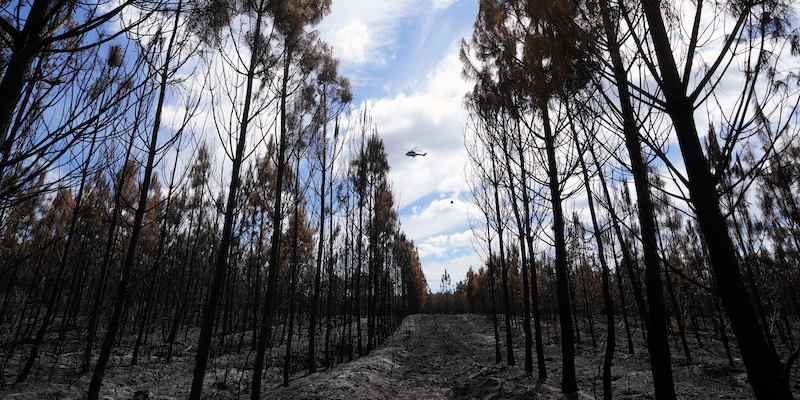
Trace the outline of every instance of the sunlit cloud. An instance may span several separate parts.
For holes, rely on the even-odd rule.
[[[451,235],[448,242],[450,247],[464,247],[471,246],[474,235],[471,229],[463,232]]]
[[[440,10],[448,8],[451,5],[457,1],[458,0],[431,0],[435,10]]]
[[[447,244],[448,242],[448,236],[446,235],[439,235],[435,236],[429,237],[424,240],[425,243],[431,244],[437,246],[443,246]]]
[[[423,258],[431,256],[442,257],[446,255],[446,249],[429,243],[422,243],[417,246],[420,258]]]
[[[391,56],[392,50],[396,44],[396,36],[402,20],[414,14],[424,12],[426,7],[420,7],[421,0],[397,0],[393,1],[381,0],[372,1],[350,0],[340,0],[333,3],[331,14],[326,17],[318,28],[322,34],[333,46],[335,55],[342,63],[359,66],[369,63],[383,64],[386,58]],[[429,7],[435,6],[429,3]]]

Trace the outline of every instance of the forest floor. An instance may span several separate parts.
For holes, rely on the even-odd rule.
[[[530,378],[524,371],[523,335],[518,327],[513,328],[515,366],[506,366],[506,349],[502,348],[503,363],[494,363],[494,336],[491,316],[479,315],[417,315],[408,316],[397,331],[369,355],[313,374],[299,373],[291,378],[290,387],[281,387],[278,350],[273,351],[272,367],[267,369],[261,398],[269,399],[563,399],[560,389],[560,347],[555,329],[544,329],[544,347],[548,378],[543,382],[536,382],[537,370]],[[155,352],[139,365],[131,366],[129,357],[120,352],[106,374],[100,398],[118,400],[186,399],[190,387],[194,357],[191,346],[185,346],[169,365]],[[739,358],[735,360],[735,367],[731,368],[720,344],[706,333],[702,338],[703,348],[692,338],[692,361],[686,360],[676,343],[672,341],[674,381],[679,399],[752,399],[753,395]],[[85,399],[91,374],[68,376],[62,371],[70,368],[69,354],[61,356],[56,368],[43,368],[26,383],[11,385],[15,376],[7,372],[3,378],[7,386],[0,388],[0,399]],[[616,351],[612,371],[614,399],[653,399],[649,360],[640,331],[634,331],[635,353],[628,355],[624,331],[618,326]],[[205,381],[204,399],[249,399],[252,371],[241,366],[252,365],[252,351],[218,355],[210,362]],[[593,346],[587,331],[582,332],[582,342],[576,346],[576,363],[580,399],[602,398],[602,358],[606,337],[596,325],[597,347]],[[800,379],[794,373],[792,387],[796,396],[800,391]],[[500,319],[500,338],[506,337]],[[6,371],[14,369],[6,364]]]

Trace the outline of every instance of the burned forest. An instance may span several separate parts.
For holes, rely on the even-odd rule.
[[[458,93],[457,150],[445,150],[446,135],[433,123],[401,149],[402,128],[382,122],[402,110],[374,94],[393,85],[363,71],[383,67],[408,54],[362,59],[359,69],[337,58],[378,37],[392,46],[409,38],[351,33],[348,40],[324,24],[339,4],[331,0],[135,0],[101,1],[8,0],[0,8],[0,399],[311,399],[680,398],[792,399],[800,393],[800,94],[800,8],[790,0],[727,0],[714,2],[673,0],[480,0],[472,4],[467,36],[453,43],[451,60],[466,90]],[[423,89],[405,87],[398,97],[420,110],[438,103],[420,100]],[[399,2],[441,13],[458,0]],[[455,212],[468,224],[466,232],[443,233]],[[436,246],[456,240],[470,244],[470,255]],[[451,175],[439,183],[430,181],[444,164]],[[422,232],[420,224],[439,225],[438,235]],[[442,82],[423,90],[455,90]],[[446,194],[455,181],[464,190]]]

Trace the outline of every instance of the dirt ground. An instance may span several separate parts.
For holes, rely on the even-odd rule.
[[[548,379],[544,382],[537,382],[537,370],[530,378],[524,371],[523,334],[515,328],[514,342],[516,366],[506,366],[505,347],[501,349],[504,363],[494,364],[494,339],[491,318],[487,316],[465,315],[414,315],[406,318],[397,333],[371,355],[318,374],[308,375],[293,381],[289,388],[276,388],[265,396],[272,399],[563,399],[560,389],[560,349],[556,332],[544,335]],[[714,343],[705,343],[690,363],[676,355],[673,359],[673,370],[678,399],[752,399],[753,395],[743,369],[728,367],[721,349]],[[644,399],[653,398],[648,356],[641,335],[634,355],[627,354],[623,333],[619,331],[612,373],[614,399]],[[595,348],[584,331],[583,342],[576,347],[579,399],[602,398],[602,358],[605,338],[598,338]],[[795,391],[800,391],[800,386],[795,378]],[[500,324],[501,341],[504,336],[501,319]],[[673,345],[673,353],[678,349]]]
[[[267,393],[266,398],[271,399],[496,399],[560,398],[556,389],[546,385],[536,385],[521,368],[494,364],[493,335],[491,322],[487,317],[471,315],[423,315],[417,314],[406,318],[397,332],[372,354],[352,362],[338,366],[324,373],[309,375],[296,380],[287,388],[282,387]]]
[[[537,370],[530,378],[524,371],[523,337],[519,328],[514,327],[515,366],[507,366],[503,347],[503,364],[494,364],[494,340],[491,316],[468,315],[413,315],[406,318],[398,330],[371,354],[314,374],[301,373],[293,377],[288,388],[283,387],[279,367],[267,368],[262,393],[264,399],[561,399],[560,388],[560,350],[556,329],[544,329],[543,337],[548,377],[545,382],[536,382]],[[106,376],[101,397],[108,400],[126,400],[185,399],[188,394],[194,357],[191,346],[186,346],[172,364],[165,364],[154,355],[140,365],[132,367],[121,352]],[[729,367],[721,346],[706,332],[702,348],[694,343],[692,361],[685,360],[673,341],[673,370],[678,397],[682,399],[752,399],[753,395],[739,358],[734,369]],[[648,357],[640,331],[634,331],[636,346],[634,354],[627,354],[623,329],[618,327],[616,352],[612,371],[614,399],[653,399]],[[249,399],[249,389],[252,376],[252,352],[217,355],[210,364],[203,397],[209,399]],[[0,388],[0,399],[83,399],[88,387],[89,375],[60,380],[57,372],[44,370],[29,382]],[[602,398],[602,357],[605,337],[597,326],[597,347],[593,346],[587,332],[582,332],[583,342],[576,347],[576,361],[580,399]],[[796,397],[800,392],[800,380],[795,372],[792,384]],[[280,351],[275,351],[273,366],[278,364]],[[13,376],[6,376],[6,382],[13,382]],[[505,337],[501,323],[501,338]]]

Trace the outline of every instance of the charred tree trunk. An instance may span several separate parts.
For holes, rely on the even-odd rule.
[[[244,104],[236,145],[236,149],[232,164],[231,180],[228,193],[221,237],[213,269],[213,276],[206,303],[203,311],[201,328],[189,400],[200,400],[203,385],[204,377],[210,351],[216,316],[228,266],[228,257],[232,243],[233,229],[238,191],[241,185],[240,171],[244,158],[248,129],[251,116],[250,111],[257,65],[259,61],[255,55],[251,55],[246,76]],[[256,15],[254,38],[252,45],[252,54],[260,54],[261,30],[263,11],[257,10]],[[254,373],[252,382],[260,382],[260,375]]]
[[[665,25],[661,15],[660,0],[643,0],[644,15],[650,27],[650,35],[662,77],[659,85],[666,101],[666,111],[672,119],[688,177],[688,188],[699,226],[707,245],[710,264],[715,277],[720,298],[731,322],[750,382],[758,399],[793,399],[788,382],[784,377],[783,366],[776,353],[771,349],[765,336],[761,330],[752,328],[760,323],[741,274],[734,246],[729,234],[726,220],[721,211],[714,178],[711,173],[700,142],[693,113],[694,109],[693,99],[685,93],[686,87],[682,82],[673,55]]]
[[[315,339],[317,327],[317,316],[319,305],[319,301],[321,294],[321,280],[324,248],[326,209],[326,191],[327,165],[326,124],[321,127],[323,131],[322,140],[323,144],[322,165],[322,172],[320,200],[320,228],[317,252],[316,267],[314,277],[314,293],[310,305],[310,311],[308,337],[308,367],[309,373],[313,373],[317,371],[316,362],[316,343]]]
[[[642,156],[642,150],[628,86],[627,76],[622,61],[615,30],[612,24],[607,2],[603,0],[600,5],[617,87],[619,94],[623,118],[623,132],[630,160],[636,191],[645,267],[645,276],[649,317],[646,321],[648,333],[647,340],[650,354],[656,399],[672,399],[676,397],[671,366],[671,357],[666,326],[666,315],[661,274],[660,262],[657,252],[656,232],[654,210],[648,186],[647,167]]]
[[[521,189],[522,195],[522,203],[524,211],[524,231],[525,239],[523,245],[527,244],[529,257],[530,275],[530,295],[532,303],[534,326],[534,338],[537,357],[538,379],[541,383],[546,380],[547,374],[542,337],[541,317],[539,308],[538,287],[538,283],[535,256],[535,251],[533,243],[533,235],[531,227],[531,218],[530,214],[531,204],[530,196],[528,192],[527,173],[524,168],[526,164],[524,156],[522,134],[518,128],[517,146],[517,150],[521,165],[523,169],[520,174]]]
[[[532,354],[532,346],[533,348],[530,319],[530,298],[528,272],[529,267],[529,263],[526,246],[524,244],[526,241],[526,234],[525,230],[526,222],[522,218],[517,201],[517,196],[511,161],[508,146],[508,139],[505,135],[501,135],[500,140],[502,144],[502,149],[506,164],[505,168],[509,182],[508,187],[512,208],[517,224],[519,238],[520,242],[523,284],[523,330],[525,338],[525,343],[524,347],[525,355],[525,364],[524,368],[528,376],[532,376],[533,369]],[[524,176],[527,172],[523,169],[519,176]],[[522,190],[527,189],[523,186]]]
[[[130,152],[133,147],[133,142],[135,135],[132,134],[128,144],[119,177],[116,182],[113,200],[114,204],[111,214],[111,220],[108,229],[106,245],[103,254],[103,258],[100,268],[100,274],[98,280],[98,287],[94,297],[90,317],[88,324],[86,342],[84,349],[81,372],[84,374],[89,372],[94,341],[99,323],[102,303],[105,295],[105,291],[107,284],[109,270],[111,266],[113,255],[113,250],[115,246],[117,237],[117,230],[119,223],[122,204],[122,189],[128,174],[128,162],[130,158]]]
[[[335,262],[333,247],[334,243],[333,214],[332,216],[334,199],[333,186],[333,169],[331,165],[331,174],[329,184],[330,205],[331,209],[329,220],[329,250],[328,248],[329,259],[327,265],[328,285],[326,311],[325,357],[326,368],[331,368],[333,365],[331,354],[331,334],[333,329],[332,320],[335,286],[334,272]],[[337,131],[334,138],[338,137],[338,123],[335,130]],[[333,165],[334,158],[331,162]]]
[[[606,324],[607,336],[606,347],[604,355],[603,372],[603,391],[605,400],[612,400],[612,385],[611,368],[613,364],[613,359],[616,346],[616,337],[614,320],[615,316],[615,309],[610,286],[610,272],[606,261],[605,248],[602,238],[602,230],[598,222],[594,205],[594,196],[591,188],[591,184],[585,162],[581,151],[580,161],[591,219],[597,250],[597,256],[601,266],[602,288],[602,294],[606,315]]]
[[[494,150],[490,156],[492,159],[492,166],[494,177],[493,183],[494,189],[494,196],[495,208],[497,219],[497,228],[500,253],[500,265],[503,290],[504,317],[506,338],[507,360],[507,364],[511,366],[516,365],[513,353],[513,339],[511,324],[511,320],[513,316],[511,311],[509,290],[508,285],[508,276],[504,250],[503,235],[502,209],[500,208],[499,197],[499,183],[496,170],[497,172]]]
[[[288,334],[287,336],[283,375],[283,387],[289,387],[289,378],[291,371],[291,359],[292,343],[295,313],[295,299],[297,280],[298,248],[298,236],[300,192],[299,191],[299,181],[296,178],[294,188],[294,217],[292,233],[292,249],[290,279],[290,285],[288,297],[289,307]],[[299,159],[297,162],[295,177],[299,176]]]
[[[493,262],[492,246],[489,216],[487,210],[487,220],[488,260],[489,280],[491,300],[491,309],[493,326],[495,355],[495,363],[500,364],[502,361],[500,340],[497,317],[496,290],[496,285],[495,266]]]
[[[292,58],[291,47],[286,39],[287,53],[284,60],[280,106],[280,133],[278,143],[278,152],[275,202],[271,217],[273,229],[271,242],[267,288],[265,295],[262,322],[255,361],[251,393],[251,400],[260,400],[261,376],[263,369],[267,342],[271,340],[271,335],[273,312],[273,303],[274,297],[277,292],[277,281],[281,238],[282,234],[282,190],[286,160],[287,137],[286,110],[288,93],[287,88],[289,77],[289,69]],[[260,26],[261,13],[257,22]]]
[[[134,218],[130,241],[128,247],[122,267],[120,280],[116,295],[113,311],[106,335],[102,345],[87,396],[89,400],[95,400],[99,397],[99,393],[107,364],[110,357],[116,336],[120,328],[122,316],[127,309],[126,303],[133,265],[135,261],[138,243],[141,233],[145,213],[147,209],[147,200],[155,163],[155,158],[159,150],[158,134],[161,128],[161,121],[168,82],[171,75],[170,71],[174,48],[178,32],[182,2],[178,1],[172,32],[166,49],[165,60],[160,72],[159,93],[154,116],[153,127],[148,146],[148,156],[140,189],[137,208]]]
[[[81,179],[78,190],[73,209],[66,241],[52,289],[47,302],[47,309],[41,325],[35,337],[30,354],[23,368],[17,377],[16,383],[24,382],[30,373],[37,358],[39,351],[51,322],[57,310],[58,300],[61,294],[72,245],[76,238],[75,238],[82,201],[86,185],[88,174],[89,164],[91,159],[88,155],[82,168]],[[97,137],[97,133],[93,137],[90,147],[89,154],[93,153]]]
[[[571,309],[569,287],[568,264],[564,231],[565,227],[561,201],[561,195],[555,151],[555,141],[550,124],[549,112],[546,107],[541,107],[543,122],[545,147],[547,156],[550,198],[552,209],[555,253],[556,287],[559,318],[561,325],[562,378],[561,387],[562,392],[568,395],[572,395],[578,391],[575,364],[575,332],[571,318]]]

